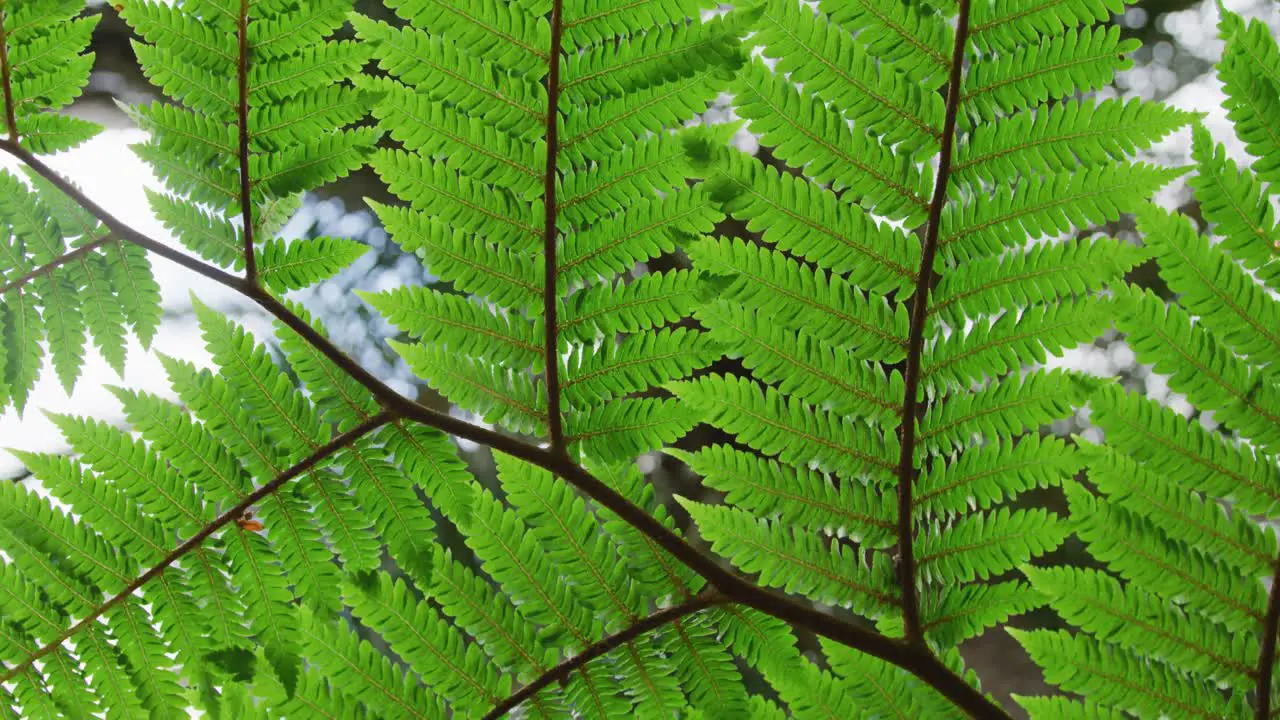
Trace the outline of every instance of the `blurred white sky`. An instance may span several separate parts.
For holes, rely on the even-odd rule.
[[[171,397],[162,368],[153,354],[144,352],[131,337],[125,375],[120,379],[91,346],[86,348],[86,362],[75,392],[68,398],[50,368],[45,369],[23,417],[10,410],[0,416],[0,448],[53,451],[66,448],[52,425],[40,410],[88,415],[110,421],[121,419],[118,403],[102,386],[115,383]],[[150,215],[143,187],[160,187],[150,171],[127,147],[143,138],[141,131],[111,129],[74,151],[50,158],[49,162],[81,186],[85,193],[125,222],[157,239],[173,242],[167,232]],[[189,293],[194,292],[206,303],[223,310],[238,309],[237,315],[254,331],[268,328],[265,318],[254,313],[253,307],[219,286],[163,260],[155,259],[153,265],[162,289],[166,316],[153,347],[162,352],[207,366],[209,360],[194,324],[185,316],[190,307]],[[1167,101],[1180,108],[1208,113],[1206,124],[1219,142],[1226,143],[1235,158],[1247,161],[1221,110],[1221,85],[1209,74],[1180,88]],[[1163,21],[1183,48],[1213,62],[1221,54],[1222,44],[1216,37],[1217,9],[1215,0],[1207,0],[1195,9],[1166,16]],[[1068,362],[1103,375],[1113,373],[1117,363],[1124,366],[1126,358],[1100,348],[1083,348],[1067,357]],[[1280,33],[1280,4],[1267,0],[1228,0],[1227,7],[1250,17],[1260,17]],[[1168,140],[1150,153],[1150,161],[1178,163],[1188,162],[1189,131]],[[10,476],[22,469],[19,462],[0,451],[0,477]],[[1180,190],[1175,186],[1161,200],[1175,202]],[[14,170],[17,164],[5,155],[0,165]],[[1149,69],[1136,69],[1136,73],[1157,72]],[[1141,81],[1129,85],[1141,88]]]

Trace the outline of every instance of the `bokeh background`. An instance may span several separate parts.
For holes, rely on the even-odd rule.
[[[359,238],[369,245],[371,251],[343,274],[296,297],[327,326],[332,337],[357,360],[398,389],[442,410],[448,404],[412,377],[385,346],[394,329],[373,316],[353,292],[435,282],[414,257],[400,252],[364,207],[364,197],[389,200],[373,173],[365,170],[320,193],[308,196],[301,211],[283,232],[297,237],[326,235]],[[83,147],[56,157],[50,162],[81,185],[85,192],[125,221],[155,237],[166,238],[165,230],[150,217],[142,188],[157,183],[146,167],[133,156],[128,146],[143,139],[117,105],[155,100],[158,94],[136,67],[130,31],[108,4],[91,2],[85,12],[104,14],[92,41],[97,63],[87,92],[69,111],[107,126],[109,130]],[[1223,49],[1217,37],[1218,0],[1143,0],[1112,20],[1128,35],[1143,41],[1132,69],[1123,73],[1103,95],[1162,100],[1181,108],[1205,113],[1204,122],[1238,162],[1249,162],[1219,108],[1223,95],[1211,68]],[[0,416],[0,447],[47,451],[64,449],[53,427],[36,409],[89,415],[112,421],[123,421],[118,405],[103,384],[122,384],[170,396],[158,361],[132,341],[124,378],[119,377],[90,349],[84,375],[73,395],[68,397],[50,372],[44,375],[24,417],[10,411]],[[165,320],[154,348],[203,365],[208,363],[191,310],[192,293],[266,337],[271,324],[253,305],[158,258],[154,265],[164,293]],[[1124,381],[1210,427],[1214,422],[1168,390],[1163,378],[1136,364],[1122,337],[1107,336],[1067,354],[1060,363]],[[1005,633],[993,631],[966,644],[963,654],[983,679],[984,688],[1000,696],[1046,693],[1039,672]],[[642,457],[641,465],[664,498],[678,493],[713,502],[678,462],[664,456]],[[1264,21],[1280,35],[1280,4],[1272,0],[1228,0],[1228,9]],[[1146,161],[1177,165],[1189,162],[1189,132],[1163,142],[1144,157]],[[1181,182],[1162,192],[1159,202],[1197,217],[1196,206]],[[1061,435],[1095,433],[1085,410],[1047,430]],[[462,447],[482,483],[492,481],[492,462],[481,448]],[[1131,274],[1130,281],[1166,293],[1152,267],[1142,266]],[[21,482],[26,472],[16,460],[0,452],[0,477]],[[1067,544],[1050,561],[1088,562],[1078,548]],[[356,9],[370,16],[387,17],[379,3],[360,0]],[[1131,227],[1122,221],[1103,231],[1136,242]],[[1051,614],[1020,617],[1016,625],[1037,625],[1054,622]],[[681,443],[691,445],[718,439],[702,428]],[[726,96],[723,106],[709,113],[708,122],[732,118]],[[1059,505],[1061,500],[1049,492],[1028,501]],[[742,148],[755,150],[754,139],[744,133],[735,139]],[[660,262],[680,263],[678,256]],[[733,372],[731,363],[718,369]]]

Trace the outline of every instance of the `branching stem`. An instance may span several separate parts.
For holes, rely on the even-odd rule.
[[[0,287],[0,296],[25,285],[38,277],[50,274],[55,269],[80,259],[114,240],[111,234],[107,235],[79,247],[63,255],[16,278]]]
[[[898,473],[898,566],[897,571],[900,585],[905,637],[909,644],[924,647],[919,598],[916,582],[917,571],[913,545],[914,525],[913,487],[918,473],[915,464],[917,426],[927,408],[919,399],[925,329],[928,323],[928,300],[936,280],[934,268],[942,209],[946,201],[960,97],[963,64],[968,34],[970,0],[959,0],[959,9],[946,96],[944,125],[940,143],[940,160],[922,242],[921,264],[911,302],[909,335],[904,378],[904,393]]]
[[[294,478],[307,472],[334,453],[348,446],[359,438],[395,419],[395,414],[384,411],[334,438],[307,457],[248,495],[235,505],[224,512],[170,552],[161,560],[52,641],[44,645],[22,661],[5,669],[4,674],[0,675],[0,683],[4,683],[24,672],[37,660],[54,651],[70,638],[114,607],[126,601],[137,590],[158,576],[172,564],[199,546],[216,531],[243,515],[246,510]]]
[[[290,328],[347,374],[366,388],[384,408],[383,413],[322,447],[313,457],[333,452],[355,439],[356,429],[368,431],[394,418],[414,421],[526,461],[560,477],[602,507],[607,508],[710,583],[728,602],[745,605],[893,664],[921,678],[971,716],[983,720],[1010,720],[1010,716],[923,648],[892,639],[755,584],[723,566],[719,560],[697,548],[569,458],[563,451],[558,453],[436,411],[403,396],[372,375],[260,286],[193,258],[135,230],[91,200],[40,159],[12,141],[0,140],[0,149],[23,162],[99,220],[118,238],[139,246],[242,294]],[[220,517],[129,586],[126,595],[147,582],[213,532],[237,516],[232,510]],[[298,465],[236,506],[241,511],[287,480],[304,472],[311,466]],[[35,656],[0,677],[1,683],[34,662]],[[62,635],[59,644],[86,625],[88,617]],[[119,594],[90,617],[94,618],[125,597]],[[57,645],[41,648],[42,657]]]
[[[1255,716],[1256,720],[1270,720],[1271,714],[1272,674],[1274,670],[1277,642],[1277,634],[1280,630],[1280,557],[1276,558],[1267,609],[1262,630],[1261,644],[1257,666],[1256,681]]]
[[[675,606],[665,609],[638,621],[629,627],[594,643],[575,656],[565,660],[544,673],[532,682],[511,695],[485,715],[481,720],[498,720],[543,689],[555,682],[563,682],[575,671],[597,658],[662,626],[716,605],[725,600],[715,592],[701,594]]]

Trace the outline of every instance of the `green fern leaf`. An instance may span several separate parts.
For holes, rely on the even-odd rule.
[[[892,544],[895,511],[891,500],[869,488],[850,483],[836,483],[821,473],[793,468],[718,444],[690,454],[669,448],[667,453],[679,458],[699,474],[707,485],[726,494],[725,502],[763,517],[776,517],[790,525],[816,531],[836,532],[867,547],[885,547]]]
[[[844,606],[864,615],[877,615],[888,612],[896,602],[891,569],[874,554],[869,561],[859,554],[821,536],[756,518],[744,511],[683,501],[683,505],[698,522],[702,534],[710,540],[715,551],[727,557],[746,572],[759,573],[762,584],[812,596],[826,603]]]
[[[1230,566],[1213,557],[1192,551],[1191,547],[1168,537],[1149,522],[1104,500],[1088,497],[1078,488],[1069,488],[1073,530],[1088,546],[1091,555],[1134,584],[1236,631],[1257,627],[1263,615],[1266,600],[1260,584],[1249,582]]]
[[[976,578],[985,579],[1002,574],[1031,558],[1055,549],[1066,538],[1067,528],[1055,516],[1042,510],[1012,511],[1002,509],[985,514],[974,514],[956,522],[942,533],[926,527],[918,539],[920,551],[919,562],[922,574],[938,583],[968,582]]]
[[[401,717],[424,719],[447,716],[445,707],[438,697],[426,690],[409,674],[397,667],[349,630],[317,617],[304,611],[301,622],[301,634],[308,657],[320,667],[344,693],[364,703],[376,712],[393,713]]]
[[[1068,621],[1100,640],[1119,645],[1136,654],[1150,657],[1195,675],[1217,679],[1240,690],[1249,690],[1258,649],[1256,640],[1251,637],[1233,636],[1220,626],[1182,612],[1157,598],[1132,588],[1123,588],[1115,578],[1097,571],[1063,568],[1028,570],[1028,576],[1036,590],[1050,598],[1049,603]]]
[[[1250,168],[1262,180],[1276,182],[1280,177],[1280,166],[1274,159],[1280,151],[1280,138],[1274,128],[1280,117],[1280,59],[1280,49],[1268,29],[1256,20],[1245,27],[1240,27],[1226,36],[1227,44],[1217,68],[1227,99],[1224,106],[1237,134],[1250,154],[1260,159]]]
[[[447,294],[425,288],[402,288],[377,295],[362,295],[382,316],[415,339],[466,356],[491,358],[493,362],[518,370],[529,368],[541,370],[542,354],[539,341],[544,333],[540,322],[528,323],[504,316],[461,295]]]
[[[408,586],[382,574],[371,588],[348,583],[343,590],[344,597],[364,624],[377,631],[418,675],[450,704],[455,714],[465,717],[477,715],[510,693],[510,679],[503,681],[484,657],[478,646],[466,644],[462,634],[444,622],[443,618],[426,603],[415,601]]]
[[[764,389],[747,379],[713,375],[671,386],[673,391],[702,415],[702,419],[722,427],[756,450],[791,464],[806,464],[816,461],[819,467],[849,480],[866,476],[882,481],[895,466],[892,458],[898,453],[895,435],[863,426],[844,417],[809,406],[781,394],[772,388]]]
[[[1047,631],[1029,632],[1010,630],[1012,634],[1041,666],[1047,668],[1047,681],[1070,691],[1086,695],[1098,702],[1139,713],[1158,715],[1175,708],[1181,716],[1189,718],[1216,718],[1232,716],[1222,696],[1206,685],[1192,682],[1161,663],[1145,663],[1123,650],[1082,635],[1071,635],[1063,631]]]
[[[1234,161],[1228,158],[1224,146],[1214,143],[1208,132],[1198,125],[1193,130],[1193,157],[1197,163],[1197,173],[1189,181],[1201,206],[1205,218],[1215,225],[1216,233],[1223,236],[1222,246],[1270,287],[1276,287],[1278,266],[1272,262],[1274,246],[1280,238],[1280,230],[1266,192],[1254,174],[1239,169]]]
[[[268,241],[257,251],[257,261],[261,280],[266,287],[278,293],[305,288],[333,276],[367,253],[368,247],[355,241],[324,237],[307,240],[298,240],[288,243],[277,240]]]

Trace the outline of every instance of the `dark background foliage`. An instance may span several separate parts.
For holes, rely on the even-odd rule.
[[[374,250],[346,272],[306,294],[304,302],[328,327],[334,339],[364,365],[383,377],[410,382],[408,373],[397,368],[383,340],[392,334],[391,328],[374,317],[350,290],[398,284],[431,284],[434,280],[412,256],[407,256],[390,242],[369,213],[363,211],[362,197],[390,200],[373,174],[365,170],[307,200],[301,220],[292,227],[304,235],[332,235],[363,238]],[[1173,14],[1199,7],[1203,0],[1142,0],[1114,20],[1127,36],[1139,38],[1144,45],[1135,57],[1135,68],[1118,79],[1115,92],[1159,99],[1169,97],[1210,70],[1213,61],[1180,44],[1171,29]],[[85,12],[105,14],[94,35],[95,69],[88,91],[72,111],[110,126],[123,127],[129,123],[114,102],[143,103],[159,96],[138,70],[134,57],[131,31],[108,4],[92,5]],[[963,650],[966,658],[983,679],[984,688],[1000,696],[1052,692],[1041,680],[1039,671],[1008,636],[996,630],[969,643]],[[643,466],[661,496],[688,495],[708,503],[715,500],[702,491],[696,479],[672,458],[649,458]],[[1143,385],[1146,372],[1125,359],[1115,338],[1105,338],[1096,343],[1096,352],[1108,356],[1111,370],[1136,387]],[[486,453],[468,453],[480,481],[493,482],[492,465]],[[1129,280],[1161,292],[1153,267],[1139,267]],[[681,443],[687,446],[727,440],[705,426]],[[1080,562],[1083,558],[1079,548],[1068,544],[1046,562]],[[392,19],[377,2],[357,2],[357,11],[383,19]],[[447,404],[424,386],[418,386],[419,401],[444,409]],[[1018,625],[1041,625],[1055,621],[1051,612],[1020,618]],[[1068,422],[1053,431],[1064,434],[1083,430],[1081,422]],[[1059,505],[1058,498],[1026,497],[1027,501]],[[1120,225],[1103,230],[1123,237],[1129,228]],[[733,364],[723,362],[715,371],[733,371]],[[741,228],[726,227],[724,231],[742,233]],[[663,262],[679,263],[681,259],[672,256]],[[1213,27],[1204,27],[1202,34],[1213,34]],[[1195,207],[1181,208],[1194,215]],[[1009,703],[1011,712],[1021,711]]]

